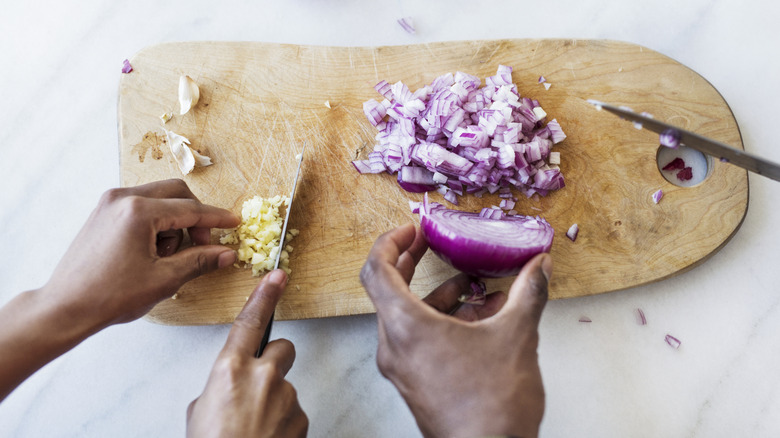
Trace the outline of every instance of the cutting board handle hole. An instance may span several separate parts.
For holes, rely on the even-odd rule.
[[[674,149],[663,146],[659,146],[656,156],[658,170],[667,181],[679,187],[690,187],[695,186],[701,183],[710,175],[712,167],[712,158],[694,149],[682,145],[678,148]],[[667,170],[662,170],[679,157],[680,161],[678,166],[671,166],[674,168]],[[689,175],[691,179],[686,179]]]

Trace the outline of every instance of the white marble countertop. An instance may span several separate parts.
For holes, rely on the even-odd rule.
[[[41,286],[104,191],[119,184],[116,96],[121,61],[144,47],[161,42],[195,40],[241,40],[326,45],[370,46],[453,40],[508,38],[606,38],[640,44],[676,59],[704,76],[721,92],[736,116],[747,149],[780,163],[776,132],[780,97],[780,58],[778,54],[780,3],[767,0],[728,1],[716,0],[621,2],[590,0],[533,3],[498,0],[481,2],[351,1],[259,1],[248,7],[241,2],[56,1],[5,2],[0,19],[0,152],[0,231],[4,250],[0,254],[0,304],[21,291]],[[694,270],[655,284],[599,296],[550,302],[542,320],[540,358],[548,398],[542,436],[655,437],[780,436],[780,271],[777,257],[780,240],[780,183],[751,175],[749,211],[739,232],[719,253]],[[215,356],[225,340],[228,327],[166,327],[142,320],[100,332],[32,377],[0,405],[0,436],[28,437],[49,436],[183,436],[186,405],[201,392]],[[379,375],[375,364],[376,328],[374,315],[275,323],[275,335],[294,341],[299,356],[289,376],[311,421],[310,436],[419,436],[414,420],[395,389]],[[401,16],[412,16],[419,32],[407,35],[395,21]],[[637,326],[633,312],[638,306],[646,311],[648,326]],[[677,351],[664,342],[666,332],[683,340]],[[577,322],[582,314],[593,319],[591,325]]]

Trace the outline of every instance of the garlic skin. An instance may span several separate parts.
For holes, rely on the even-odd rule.
[[[189,139],[174,132],[165,130],[166,136],[172,153],[183,175],[189,174],[196,166],[202,167],[208,166],[212,164],[210,157],[202,155],[188,146],[190,143]]]
[[[198,85],[188,75],[180,76],[178,92],[179,96],[180,110],[180,115],[184,115],[197,104],[200,96]]]

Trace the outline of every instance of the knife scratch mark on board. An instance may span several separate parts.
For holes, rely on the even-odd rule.
[[[371,50],[372,61],[374,69],[375,76],[375,80],[378,81],[380,80],[376,61],[376,53],[377,49],[376,47]]]
[[[537,44],[533,51],[533,54],[529,62],[529,64],[533,62],[540,46],[541,45],[541,41],[540,39],[537,43]]]

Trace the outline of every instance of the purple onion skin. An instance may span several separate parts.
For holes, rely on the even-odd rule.
[[[550,251],[552,244],[552,236],[549,242],[543,245],[528,247],[521,251],[516,248],[509,248],[486,244],[477,238],[470,238],[457,235],[441,227],[426,214],[421,219],[421,228],[430,248],[436,255],[449,264],[460,271],[470,275],[482,278],[499,278],[517,275],[527,261],[540,253]],[[515,220],[513,217],[502,220]]]

